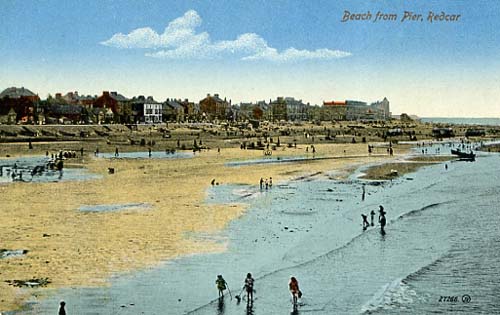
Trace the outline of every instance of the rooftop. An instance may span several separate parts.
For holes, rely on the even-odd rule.
[[[37,96],[33,92],[23,87],[19,88],[13,87],[11,87],[6,89],[1,93],[0,94],[0,98],[8,97],[11,98],[17,98],[29,96]]]

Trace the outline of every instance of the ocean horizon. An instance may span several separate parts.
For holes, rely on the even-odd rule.
[[[437,123],[450,124],[473,125],[483,125],[500,126],[500,118],[478,118],[456,117],[420,117],[421,122],[428,123]]]

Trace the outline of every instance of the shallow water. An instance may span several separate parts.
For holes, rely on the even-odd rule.
[[[112,212],[125,210],[136,209],[148,209],[152,207],[151,204],[145,203],[127,203],[123,204],[110,204],[88,205],[83,205],[79,207],[79,210],[83,212]]]
[[[21,250],[12,250],[0,249],[0,259],[13,258],[21,257],[27,254],[27,252],[29,251],[20,249]]]
[[[35,156],[31,157],[25,157],[4,159],[0,159],[0,184],[6,184],[14,182],[22,182],[26,183],[35,182],[39,183],[48,182],[55,182],[76,181],[96,179],[102,177],[99,175],[91,173],[85,168],[64,168],[62,172],[48,169],[47,165],[49,162],[50,158],[43,156]],[[40,167],[44,169],[39,172],[32,172],[36,167]]]
[[[249,165],[263,164],[280,163],[288,163],[293,162],[302,161],[313,158],[312,154],[311,157],[301,156],[292,156],[286,157],[288,156],[280,157],[270,157],[272,156],[257,159],[232,161],[226,163],[225,165],[228,166],[233,166],[233,167]]]
[[[105,158],[110,159],[108,158],[131,159],[149,159],[147,158],[156,159],[169,159],[188,158],[193,157],[193,154],[188,152],[181,152],[167,153],[164,151],[152,151],[150,156],[148,151],[144,151],[140,152],[119,152],[119,156],[115,156],[115,153],[100,153],[96,156],[100,158]]]
[[[76,288],[60,290],[52,297],[32,305],[32,309],[19,314],[54,314],[61,299],[67,301],[67,309],[77,314],[289,314],[292,310],[287,284],[290,275],[296,276],[304,294],[296,314],[415,314],[459,312],[466,314],[487,314],[500,313],[500,287],[497,280],[500,273],[500,241],[498,207],[500,188],[500,155],[479,153],[476,163],[448,162],[448,170],[441,164],[430,166],[396,180],[380,185],[351,178],[345,181],[336,181],[317,177],[277,183],[269,190],[261,190],[256,186],[213,186],[207,192],[207,202],[248,203],[250,208],[245,215],[231,223],[226,230],[214,235],[191,235],[227,244],[227,252],[185,257],[162,264],[158,267],[112,278],[109,288]],[[234,296],[239,293],[247,272],[252,272],[255,278],[256,300],[252,309],[247,309],[244,301],[239,305],[227,295],[221,304],[216,299],[215,279],[217,274],[223,274]],[[378,204],[384,205],[388,220],[385,236],[381,234],[378,225],[362,231],[360,214],[378,210]],[[439,302],[441,296],[457,296],[457,302]],[[366,201],[361,201],[361,184],[366,182]]]

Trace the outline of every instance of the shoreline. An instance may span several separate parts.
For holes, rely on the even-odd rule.
[[[336,159],[330,158],[272,165],[256,165],[227,168],[224,164],[246,153],[245,158],[261,157],[262,151],[244,151],[224,148],[219,156],[215,151],[203,152],[188,161],[172,160],[92,160],[84,163],[91,173],[102,174],[104,178],[77,183],[68,182],[63,185],[78,186],[63,194],[62,200],[70,201],[55,214],[44,213],[45,223],[56,222],[37,229],[39,236],[27,235],[29,240],[12,240],[3,236],[7,241],[3,247],[17,249],[16,244],[31,242],[30,251],[21,264],[11,259],[12,264],[1,275],[0,290],[11,293],[0,302],[0,309],[19,309],[32,294],[49,294],[59,287],[105,285],[111,275],[137,270],[185,255],[224,251],[224,246],[206,241],[187,239],[185,233],[211,232],[220,230],[245,212],[245,207],[232,205],[210,205],[205,202],[205,193],[215,175],[220,183],[257,185],[262,174],[273,177],[277,181],[291,179],[294,175],[335,170],[348,175],[356,168],[367,163],[380,163],[392,158],[388,156],[361,156],[347,160],[340,156]],[[154,207],[148,210],[131,210],[108,213],[86,214],[75,209],[84,202],[90,204],[142,202],[138,195],[127,193],[126,199],[119,193],[134,191],[131,187],[141,187],[142,192],[161,184],[165,185],[166,181],[173,182],[177,189],[154,201],[148,200]],[[28,279],[32,276],[47,277],[52,281],[48,288],[23,290],[7,286],[4,280]],[[117,180],[123,185],[117,191],[101,198],[96,196],[101,188],[108,186]],[[62,183],[37,184],[34,194],[41,195],[44,189],[61,194],[57,186]],[[0,187],[1,192],[19,196],[23,189],[22,184]],[[318,155],[327,155],[329,150],[339,152],[339,145],[318,144]],[[35,211],[48,212],[46,206],[30,210],[20,205],[15,210],[24,209],[24,217],[36,217]],[[175,221],[175,225],[188,225],[170,232],[167,237],[163,236],[164,230],[172,227],[172,215],[180,215],[182,219]],[[345,144],[346,150],[365,151],[365,144]],[[279,155],[298,155],[304,152],[299,148],[276,153]],[[76,242],[88,253],[82,258],[80,251],[70,247]],[[118,170],[116,175],[105,175],[108,166],[114,166]],[[91,198],[73,198],[85,191]],[[191,221],[187,220],[181,211],[189,211]],[[186,181],[186,177],[194,177],[196,173],[196,182]],[[57,220],[57,214],[65,214],[65,220]],[[85,263],[93,262],[93,268],[85,267]],[[71,228],[58,225],[62,221]],[[144,186],[146,178],[153,181]],[[17,198],[9,198],[7,204],[11,203]],[[24,297],[19,293],[23,291],[28,291]],[[25,264],[31,265],[27,269],[22,268]],[[30,264],[41,264],[38,268]],[[211,220],[205,220],[208,213]],[[52,236],[40,238],[44,234]],[[125,253],[115,248],[125,249]],[[89,189],[90,184],[97,186]],[[13,302],[6,303],[7,298]],[[57,267],[48,268],[51,264]],[[0,230],[5,231],[5,226]]]
[[[54,311],[59,299],[64,299],[74,312],[83,312],[90,303],[90,311],[101,314],[117,313],[123,311],[130,314],[145,313],[159,313],[166,308],[176,314],[212,314],[217,312],[217,302],[211,303],[217,296],[212,283],[216,274],[222,273],[232,288],[243,279],[244,272],[251,271],[259,283],[258,293],[266,292],[266,297],[259,295],[258,308],[269,313],[276,313],[286,307],[287,290],[274,292],[275,284],[291,274],[296,274],[303,282],[307,298],[305,309],[320,308],[331,295],[322,291],[313,293],[311,285],[315,284],[321,289],[321,279],[310,280],[318,273],[306,266],[328,259],[332,261],[323,272],[327,272],[339,263],[343,262],[349,265],[350,260],[331,258],[331,253],[342,251],[361,240],[379,238],[378,227],[362,232],[359,214],[383,204],[390,212],[390,227],[388,233],[392,243],[397,221],[401,224],[418,209],[437,208],[434,204],[447,203],[447,197],[436,194],[432,200],[414,198],[412,203],[403,196],[416,196],[415,192],[422,188],[428,174],[447,174],[441,165],[426,167],[409,176],[404,176],[396,181],[376,184],[367,183],[368,198],[365,202],[361,202],[361,187],[364,181],[357,179],[358,170],[343,180],[333,180],[336,172],[312,173],[308,176],[295,176],[290,180],[276,183],[270,191],[260,191],[258,186],[225,185],[209,188],[209,200],[216,203],[241,202],[250,204],[244,216],[233,221],[223,231],[201,236],[221,241],[229,245],[223,253],[210,253],[180,258],[155,268],[135,272],[129,275],[120,275],[112,279],[110,288],[88,288],[60,290],[56,296],[33,305],[32,313],[49,314]],[[239,314],[242,310],[232,303],[225,303],[225,314]],[[459,170],[467,169],[469,165],[459,163],[451,166],[450,175]],[[371,287],[369,295],[373,294],[381,283],[376,282]],[[376,267],[361,258],[367,264],[357,270]],[[432,181],[439,181],[439,176],[432,176]],[[100,301],[102,296],[108,297],[108,301]],[[394,198],[391,192],[396,192],[399,197]],[[342,287],[333,285],[332,289],[336,290]],[[304,201],[314,209],[308,209]],[[357,252],[357,257],[365,257]],[[314,295],[314,302],[310,299]]]

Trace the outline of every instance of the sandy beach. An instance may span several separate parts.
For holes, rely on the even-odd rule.
[[[260,178],[272,178],[276,181],[300,175],[335,170],[338,177],[346,176],[357,166],[368,163],[378,163],[401,156],[408,149],[395,147],[395,156],[380,154],[368,156],[365,144],[316,144],[316,160],[312,160],[312,153],[305,153],[305,145],[273,151],[273,158],[284,157],[308,157],[305,161],[289,163],[258,164],[236,167],[224,166],[227,161],[261,159],[264,151],[232,148],[199,152],[191,158],[165,160],[161,159],[112,159],[94,158],[92,153],[75,164],[88,168],[90,172],[101,175],[100,179],[69,182],[35,183],[13,183],[0,186],[3,218],[0,222],[0,236],[3,248],[28,250],[27,254],[21,258],[0,259],[0,310],[6,311],[18,308],[31,296],[50,294],[52,287],[106,285],[106,280],[113,274],[144,268],[175,257],[196,253],[223,251],[223,246],[214,242],[190,239],[187,234],[193,232],[209,232],[222,229],[227,223],[241,215],[245,209],[241,206],[207,205],[204,200],[213,179],[218,183],[258,185]],[[10,285],[5,281],[39,279],[47,278],[50,283],[44,288],[20,288]],[[133,205],[121,211],[105,212],[87,212],[78,210],[84,205]],[[108,168],[115,168],[115,174],[108,174]]]
[[[26,309],[12,315],[55,314],[60,300],[65,300],[72,314],[240,314],[245,312],[245,300],[238,304],[234,298],[246,273],[250,271],[256,280],[256,302],[247,312],[255,314],[279,314],[292,308],[287,283],[291,274],[298,277],[304,294],[297,313],[334,314],[419,314],[434,311],[447,312],[461,310],[470,313],[495,312],[498,308],[493,275],[498,272],[498,251],[492,251],[498,224],[492,191],[498,191],[497,177],[499,162],[497,154],[479,153],[476,161],[447,160],[448,144],[428,144],[428,158],[414,150],[409,158],[381,159],[368,164],[358,164],[353,171],[338,172],[335,168],[320,172],[295,173],[292,169],[305,162],[254,164],[236,167],[233,159],[229,168],[244,171],[259,167],[287,165],[292,173],[275,181],[272,188],[260,190],[257,184],[232,184],[228,181],[205,190],[204,205],[246,206],[242,215],[228,222],[222,229],[211,232],[191,232],[184,236],[202,243],[208,240],[223,250],[215,250],[193,255],[184,255],[108,277],[106,285],[62,287],[48,296],[30,298]],[[387,234],[381,234],[379,224],[363,229],[360,215],[377,209],[383,204],[388,214]],[[217,274],[223,274],[231,289],[233,298],[226,293],[226,299],[218,299],[214,281]],[[472,298],[472,303],[443,304],[439,299],[443,290],[459,297],[468,293]],[[366,180],[359,177],[373,170],[379,174],[391,169],[398,169],[398,175],[390,180]],[[240,162],[263,161],[257,156]],[[463,178],[470,179],[472,187],[463,185]],[[435,151],[442,151],[442,156],[429,156]],[[362,198],[362,187],[366,187],[366,200]],[[442,162],[431,165],[432,160]]]

